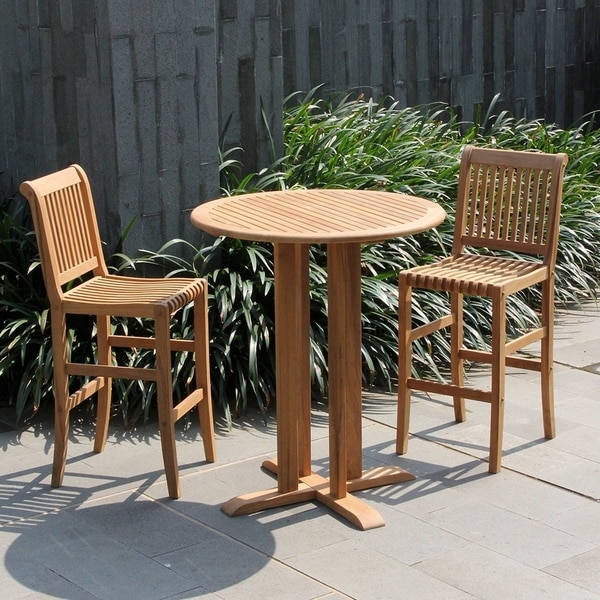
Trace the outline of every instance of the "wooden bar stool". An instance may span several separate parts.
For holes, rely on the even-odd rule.
[[[93,394],[99,394],[94,452],[101,452],[104,448],[109,424],[112,378],[136,379],[156,381],[160,436],[169,496],[176,499],[181,495],[176,452],[174,423],[194,407],[198,408],[205,455],[209,463],[216,459],[209,373],[206,281],[198,278],[148,278],[126,277],[109,274],[104,259],[89,181],[83,169],[76,164],[65,169],[21,184],[20,189],[30,203],[47,292],[50,299],[55,407],[55,443],[51,485],[58,488],[62,483],[66,461],[70,411]],[[96,317],[97,333],[97,364],[70,363],[66,323],[66,314],[86,314]],[[177,405],[173,406],[171,359],[171,351],[195,352],[196,389]],[[147,338],[111,334],[110,317],[150,318],[155,323],[155,337]],[[155,349],[156,368],[137,368],[113,365],[114,347],[145,348]],[[171,339],[170,322],[172,315],[192,301],[195,332],[194,339]],[[91,379],[77,391],[70,391],[69,376],[82,376]]]
[[[501,467],[506,365],[540,372],[544,432],[546,439],[555,437],[553,386],[554,275],[558,240],[563,178],[567,155],[468,147],[462,153],[453,245],[450,256],[435,263],[416,267],[402,272],[399,277],[399,350],[397,454],[407,453],[411,390],[452,396],[456,422],[466,420],[464,398],[487,402],[491,405],[489,472],[496,473]],[[445,327],[451,327],[451,366],[450,383],[412,377],[412,342]],[[482,296],[492,300],[491,347],[484,351],[465,348],[463,344],[463,295]],[[541,285],[540,326],[509,340],[506,334],[506,302],[508,296],[534,285]],[[412,328],[411,302],[413,288],[449,293],[450,314],[417,328]],[[475,389],[464,384],[464,360],[491,364],[491,390]],[[541,344],[540,359],[513,356],[515,352],[538,340]]]

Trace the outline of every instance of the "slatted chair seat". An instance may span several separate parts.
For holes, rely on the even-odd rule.
[[[160,436],[169,497],[178,498],[181,493],[175,441],[175,422],[195,407],[198,411],[205,455],[208,462],[214,462],[216,458],[210,384],[206,280],[198,278],[150,278],[126,277],[109,274],[105,263],[89,181],[83,169],[77,164],[38,179],[22,183],[20,187],[31,207],[46,289],[50,300],[55,408],[55,440],[51,485],[58,488],[62,483],[66,465],[70,410],[97,393],[97,418],[94,451],[101,452],[105,447],[110,415],[112,378],[137,379],[156,382]],[[70,362],[66,323],[67,314],[87,314],[96,318],[97,360],[95,364]],[[172,351],[194,352],[196,389],[175,405],[173,400]],[[154,338],[111,334],[111,316],[152,319],[155,327]],[[113,364],[115,347],[153,349],[155,354],[155,368],[137,368]],[[193,303],[194,339],[172,339],[170,327],[172,317],[189,303]],[[78,390],[70,391],[71,376],[92,378]]]
[[[399,356],[398,391],[397,453],[404,454],[408,448],[411,389],[453,397],[455,421],[465,421],[465,399],[487,402],[491,405],[489,471],[496,474],[501,467],[506,365],[540,372],[544,433],[546,438],[555,437],[553,385],[554,272],[557,251],[563,179],[567,155],[480,148],[466,145],[461,158],[454,236],[451,255],[436,262],[403,271],[399,277]],[[437,381],[412,377],[412,342],[450,326],[451,361],[449,381]],[[541,286],[540,325],[510,339],[506,337],[506,301],[510,295],[534,285]],[[489,349],[472,349],[464,346],[463,300],[465,295],[487,297],[492,301],[491,340]],[[429,323],[412,328],[412,291],[417,288],[448,293],[450,297],[449,313]],[[487,363],[491,366],[491,390],[477,389],[466,384],[464,378],[464,360]],[[540,341],[540,359],[515,356],[516,352],[535,341]],[[506,259],[506,253],[520,257]]]
[[[182,308],[204,293],[204,282],[198,279],[174,278],[155,279],[123,276],[108,275],[104,277],[95,277],[64,293],[64,304],[72,313],[87,314],[90,310],[95,314],[105,314],[117,317],[154,317],[155,305],[164,305],[168,311],[172,313]]]
[[[548,268],[540,263],[489,256],[464,254],[457,257],[452,257],[434,264],[412,268],[406,276],[409,283],[412,287],[448,292],[454,292],[469,295],[491,297],[499,287],[507,293],[512,293],[543,281],[548,275]]]

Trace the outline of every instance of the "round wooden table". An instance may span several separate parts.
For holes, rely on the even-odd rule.
[[[445,219],[445,211],[435,203],[421,198],[392,192],[337,189],[300,189],[249,194],[224,198],[202,204],[191,212],[191,221],[195,226],[213,235],[274,243],[275,277],[277,461],[268,460],[262,465],[277,475],[277,488],[236,497],[225,503],[221,510],[232,516],[315,499],[325,504],[361,529],[370,529],[385,524],[376,510],[348,492],[414,479],[413,475],[397,466],[384,466],[363,472],[361,419],[362,381],[361,350],[361,278],[360,245],[426,231]],[[329,480],[311,471],[310,413],[311,409],[310,381],[309,244],[327,243],[328,311],[329,436],[330,471]]]

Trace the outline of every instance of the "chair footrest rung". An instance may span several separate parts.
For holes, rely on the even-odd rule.
[[[414,329],[410,333],[410,341],[413,342],[421,338],[429,335],[441,329],[447,328],[453,324],[454,320],[454,315],[447,315]]]
[[[505,356],[505,366],[540,372],[541,370],[541,362],[539,358],[519,356]],[[490,352],[467,349],[462,348],[459,352],[460,358],[477,363],[492,364],[492,356]]]
[[[152,337],[128,336],[122,335],[111,335],[108,339],[110,345],[115,347],[145,349],[156,349],[156,339]],[[179,351],[194,352],[194,339],[187,339],[171,338],[169,342],[170,349],[173,351]]]
[[[412,378],[407,379],[407,387],[412,390],[427,392],[456,397],[460,397],[468,399],[486,402],[490,403],[492,399],[492,395],[490,391],[473,388],[461,387],[448,383],[437,382]]]
[[[136,379],[153,381],[157,381],[157,373],[156,369],[150,368],[141,368],[113,365],[85,364],[80,363],[66,363],[66,370],[69,375],[73,375],[95,377],[110,377],[118,379]]]
[[[188,412],[201,401],[204,399],[204,388],[198,388],[191,393],[185,398],[178,403],[172,410],[173,420],[176,421],[178,420]]]
[[[67,410],[71,410],[93,395],[105,386],[106,382],[105,377],[97,377],[92,380],[83,385],[83,386],[69,396],[67,400]]]
[[[512,356],[506,358],[506,364],[511,367],[516,368],[533,371],[541,372],[542,366],[540,359],[536,358],[520,357]]]

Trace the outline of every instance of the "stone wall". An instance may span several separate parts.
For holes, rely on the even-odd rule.
[[[352,90],[379,99],[389,95],[406,107],[440,101],[452,106],[461,118],[472,121],[482,107],[486,109],[496,94],[501,94],[498,108],[508,110],[517,117],[546,119],[567,127],[587,112],[600,108],[600,0],[327,0],[282,0],[284,63],[284,94],[325,84],[321,93]]]
[[[247,0],[0,0],[0,166],[4,189],[15,190],[20,182],[78,161],[89,173],[97,202],[102,234],[110,249],[130,222],[135,221],[124,249],[133,254],[140,248],[155,249],[176,236],[199,242],[200,235],[189,223],[189,212],[196,204],[219,195],[219,147],[242,149],[238,155],[249,173],[266,166],[282,152],[282,105],[285,95],[324,84],[322,93],[357,91],[377,99],[390,95],[406,106],[442,101],[454,107],[461,118],[470,120],[499,93],[500,105],[518,117],[546,119],[567,126],[590,110],[600,110],[600,0]]]
[[[13,190],[23,181],[75,162],[82,164],[91,178],[103,237],[112,247],[130,222],[135,221],[124,246],[129,253],[141,248],[157,249],[165,241],[182,236],[197,242],[200,235],[189,223],[189,211],[200,202],[219,196],[219,146],[222,133],[225,147],[245,147],[243,160],[251,171],[272,162],[268,131],[274,132],[276,152],[281,152],[282,101],[279,0],[221,0],[0,0],[0,170],[10,176]]]

